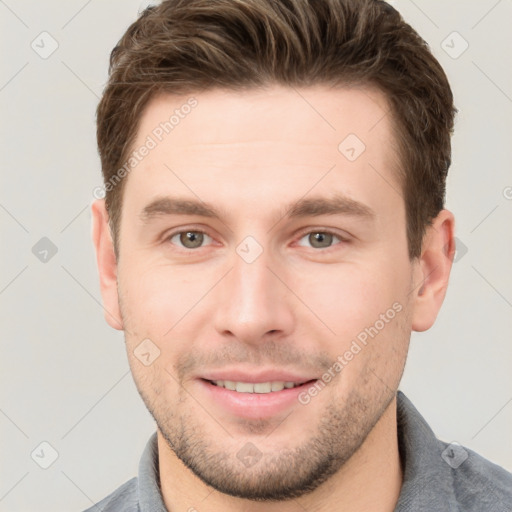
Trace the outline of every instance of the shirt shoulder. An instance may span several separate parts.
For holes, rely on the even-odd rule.
[[[474,451],[455,442],[451,443],[438,439],[426,421],[403,393],[398,390],[397,399],[397,429],[400,455],[404,472],[401,492],[394,512],[512,512],[512,473],[495,464]]]
[[[114,491],[99,502],[83,512],[96,512],[100,511],[105,512],[140,512],[138,494],[138,486],[137,477],[134,477],[119,487]]]
[[[454,494],[460,510],[470,512],[480,512],[484,510],[491,512],[512,512],[512,473],[495,464],[469,448],[459,447],[467,453],[467,457],[459,466],[451,468],[452,484]],[[441,442],[445,449],[449,451],[451,445]]]

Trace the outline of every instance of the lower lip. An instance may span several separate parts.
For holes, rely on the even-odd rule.
[[[217,386],[204,379],[199,379],[199,383],[204,391],[210,399],[217,403],[223,408],[236,416],[252,419],[259,419],[276,415],[295,405],[298,405],[298,398],[299,394],[305,391],[317,381],[313,380],[293,388],[284,388],[284,390],[267,393],[246,393],[238,392]]]

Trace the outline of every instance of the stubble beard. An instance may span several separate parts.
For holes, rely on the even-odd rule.
[[[154,388],[153,398],[136,382],[139,393],[171,450],[202,482],[222,493],[247,500],[275,502],[295,499],[312,492],[340,470],[360,447],[389,406],[397,393],[383,384],[374,390],[372,394],[359,394],[355,388],[343,403],[330,405],[319,417],[312,418],[318,425],[307,425],[315,434],[295,447],[279,449],[270,452],[257,448],[264,443],[257,441],[265,436],[255,438],[250,451],[261,453],[253,465],[248,466],[240,455],[247,445],[247,439],[254,433],[272,432],[269,437],[281,435],[286,426],[300,417],[300,421],[304,422],[304,414],[309,406],[298,404],[289,416],[276,428],[271,425],[271,420],[246,420],[245,433],[235,440],[211,417],[205,412],[202,418],[182,412],[193,399],[185,397],[170,406],[162,389]]]

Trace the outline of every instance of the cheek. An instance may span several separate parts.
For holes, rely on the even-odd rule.
[[[368,365],[377,368],[382,368],[383,373],[394,372],[400,365],[409,340],[410,328],[410,309],[408,293],[409,281],[403,272],[392,266],[381,268],[372,267],[358,268],[354,266],[338,274],[334,273],[327,279],[321,281],[321,285],[315,289],[311,284],[308,296],[311,309],[319,312],[322,320],[336,333],[325,337],[325,345],[334,361],[341,357],[346,374],[350,381]]]
[[[155,335],[161,336],[177,322],[191,306],[186,306],[194,300],[197,301],[203,294],[200,283],[187,279],[185,272],[177,267],[161,266],[145,267],[141,265],[135,265],[130,268],[120,269],[119,278],[119,291],[123,316],[135,328],[142,327]]]
[[[385,312],[398,298],[398,291],[401,287],[397,280],[392,277],[389,270],[385,271],[379,268],[354,264],[350,265],[328,266],[303,275],[294,279],[298,295],[304,298],[304,303],[314,311],[339,335],[356,335],[357,331],[378,320],[380,314]]]

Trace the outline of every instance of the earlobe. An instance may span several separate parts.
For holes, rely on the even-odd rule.
[[[123,325],[120,312],[117,285],[117,263],[108,222],[108,213],[105,206],[105,199],[95,200],[92,206],[92,238],[95,249],[100,282],[100,287],[103,301],[104,315],[108,324],[115,329],[119,330],[123,330]]]
[[[446,294],[453,258],[455,253],[454,222],[453,214],[447,210],[442,210],[427,229],[423,240],[422,253],[419,259],[416,270],[417,280],[417,285],[414,291],[414,307],[412,329],[416,331],[425,331],[433,325],[443,302]]]

